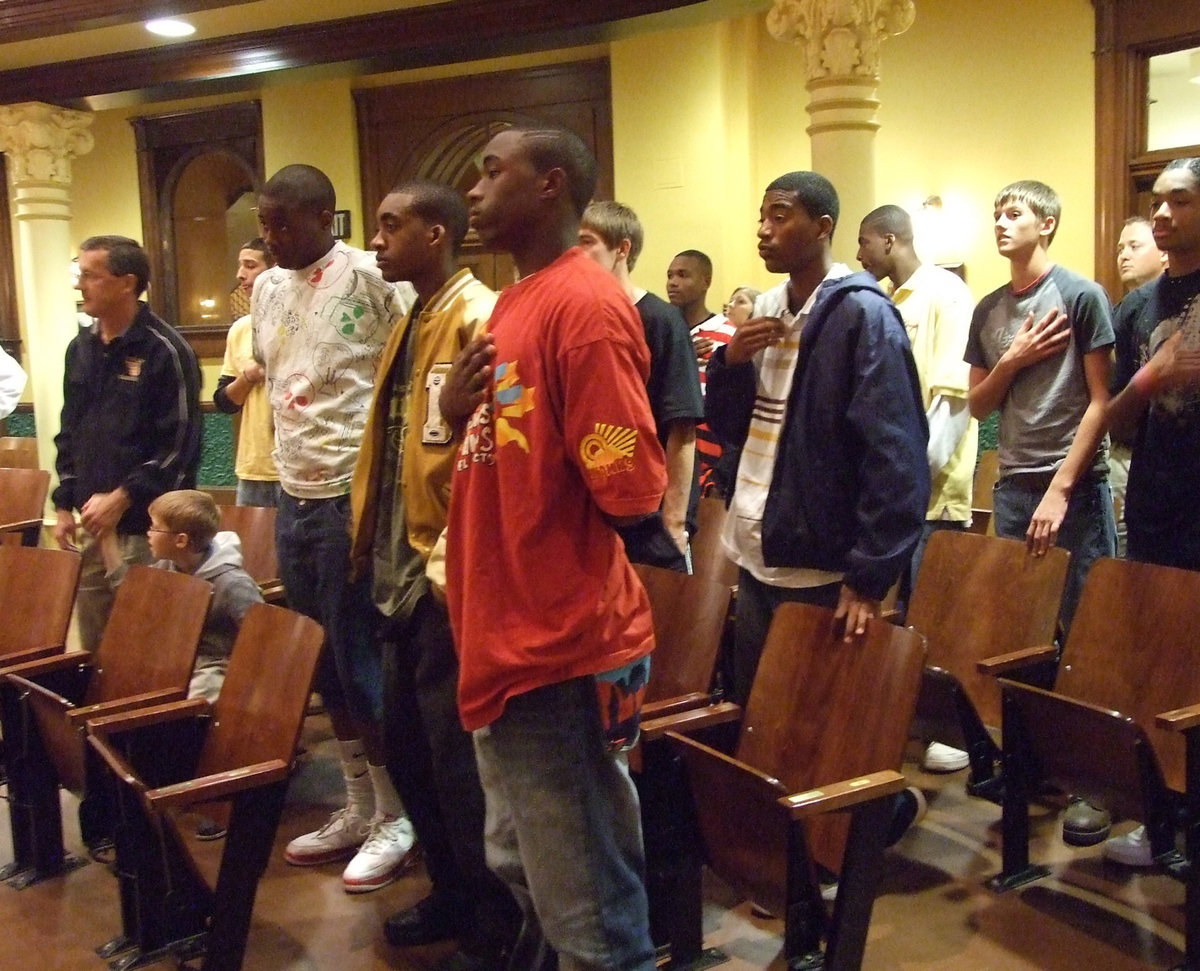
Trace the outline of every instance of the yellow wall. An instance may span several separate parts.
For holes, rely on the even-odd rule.
[[[1057,189],[1063,200],[1063,218],[1050,252],[1055,260],[1089,277],[1094,271],[1094,8],[1090,0],[1057,0],[1037,4],[1036,36],[1053,41],[1039,47],[1015,26],[1012,4],[1003,0],[972,0],[969,6],[953,0],[918,0],[916,21],[909,31],[884,43],[877,151],[877,202],[913,206],[932,193],[942,195],[945,211],[963,227],[961,254],[966,263],[967,279],[977,298],[1007,281],[1007,263],[996,254],[990,218],[996,191],[1017,179],[1038,179]]]
[[[968,281],[978,296],[1003,282],[1006,270],[991,244],[990,213],[995,189],[1016,178],[1041,178],[1063,193],[1065,213],[1052,255],[1083,274],[1092,273],[1093,165],[1093,8],[1089,0],[1047,0],[1039,5],[1038,34],[1054,38],[1051,70],[1012,39],[1011,5],[1003,0],[974,0],[968,10],[956,0],[918,0],[916,23],[907,33],[884,42],[877,151],[876,201],[913,206],[936,192],[959,227],[958,253],[967,263]],[[762,189],[775,175],[810,165],[803,52],[769,37],[761,12],[730,20],[614,40],[611,44],[616,194],[640,213],[648,241],[634,276],[639,284],[662,294],[668,260],[680,249],[695,247],[710,253],[716,268],[709,306],[718,308],[734,285],[772,285],[755,253],[755,220]],[[427,71],[357,79],[338,78],[298,83],[283,74],[248,96],[262,100],[267,174],[290,162],[313,163],[331,175],[341,207],[353,210],[351,244],[363,246],[353,87],[415,80]],[[128,117],[232,100],[226,97],[97,112],[94,126],[96,149],[76,162],[74,239],[104,231],[141,237],[134,144]],[[861,213],[842,213],[839,242],[854,237]],[[491,70],[536,63],[538,56],[486,64]],[[571,52],[553,52],[540,60],[563,60]],[[592,47],[579,55],[593,57],[605,49]]]

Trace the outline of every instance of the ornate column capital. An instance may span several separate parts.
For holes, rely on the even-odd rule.
[[[886,37],[901,34],[915,21],[915,0],[775,0],[766,21],[769,32],[777,39],[801,44],[805,50],[808,82],[837,78],[857,78],[867,81],[877,81],[880,71],[882,42]]]
[[[94,137],[88,129],[94,119],[92,114],[38,102],[27,102],[0,107],[0,152],[7,154],[10,183],[15,187],[25,183],[51,183],[66,186],[71,183],[71,160],[90,151],[94,145]]]

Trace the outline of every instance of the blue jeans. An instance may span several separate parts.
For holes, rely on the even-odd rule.
[[[327,703],[346,709],[353,718],[378,723],[382,714],[382,678],[380,649],[374,638],[377,613],[370,598],[370,575],[350,583],[349,496],[322,499],[297,499],[284,492],[280,496],[276,524],[276,542],[279,567],[290,607],[320,622],[325,630],[325,644],[314,685]]]
[[[236,505],[241,506],[270,507],[277,507],[281,489],[278,480],[251,480],[238,478],[236,489]]]
[[[1067,511],[1058,533],[1057,544],[1072,554],[1060,612],[1060,620],[1064,633],[1068,631],[1088,572],[1098,558],[1115,556],[1116,529],[1110,488],[1107,481],[1086,477],[1076,485],[1069,501]],[[1034,478],[1037,488],[1025,485],[1021,476],[1005,476],[997,481],[994,491],[994,523],[997,536],[1023,540],[1033,515],[1044,495],[1044,483]]]
[[[486,800],[486,845],[488,865],[511,889],[530,919],[535,917],[558,955],[560,971],[653,971],[655,963],[649,928],[639,804],[624,755],[608,753],[599,715],[594,677],[581,677],[533,690],[509,700],[500,718],[474,733],[476,756]]]

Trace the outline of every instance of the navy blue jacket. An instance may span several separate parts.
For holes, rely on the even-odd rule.
[[[796,368],[763,517],[763,560],[768,566],[844,571],[846,584],[861,595],[881,600],[909,562],[924,523],[931,488],[927,459],[928,430],[917,373],[902,318],[870,274],[859,273],[822,284],[800,337]],[[707,376],[706,419],[721,440],[745,443],[756,396],[757,380],[754,362],[726,367],[724,346],[713,353]]]

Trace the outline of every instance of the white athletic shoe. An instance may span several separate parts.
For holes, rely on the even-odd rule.
[[[370,834],[343,872],[344,889],[349,893],[369,892],[389,885],[414,865],[419,857],[415,844],[415,833],[407,816],[389,817],[378,816],[372,821]]]
[[[969,764],[969,756],[965,751],[937,742],[931,742],[927,748],[922,763],[922,767],[925,771],[942,773],[953,772],[966,768]]]
[[[349,808],[343,808],[332,813],[325,825],[318,830],[298,837],[289,842],[285,851],[285,859],[290,864],[298,866],[316,866],[348,858],[371,836],[371,822]]]
[[[1103,852],[1106,859],[1129,867],[1149,867],[1154,865],[1149,837],[1145,827],[1138,826],[1127,834],[1110,838],[1104,843]]]

